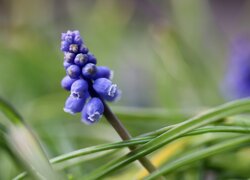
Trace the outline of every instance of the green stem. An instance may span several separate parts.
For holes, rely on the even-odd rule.
[[[125,127],[123,125],[116,115],[115,115],[104,101],[103,100],[104,108],[104,116],[105,116],[107,120],[112,126],[116,131],[118,133],[122,140],[130,140],[132,137]],[[156,171],[156,169],[152,163],[145,157],[140,157],[142,158],[138,159],[142,166],[144,166],[145,170],[146,168],[148,172],[151,173],[155,171]],[[134,145],[130,145],[132,146],[128,146],[131,151],[135,150],[137,147]]]
[[[121,138],[123,140],[130,140],[132,137],[128,131],[123,125],[116,115],[114,114],[106,103],[92,87],[91,91],[93,97],[97,97],[102,100],[102,102],[104,106],[104,115],[106,119],[111,125],[115,130]],[[138,160],[145,169],[150,173],[156,171],[156,169],[152,163],[145,157],[145,156],[138,159]],[[138,147],[136,146],[129,146],[128,148],[132,151],[136,149]],[[89,83],[92,84],[92,82]],[[89,86],[91,87],[93,86]]]

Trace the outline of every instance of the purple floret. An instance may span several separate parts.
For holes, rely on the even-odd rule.
[[[102,101],[98,98],[92,98],[86,103],[82,111],[82,121],[87,124],[89,125],[90,124],[96,123],[102,116],[104,111],[104,107]]]
[[[97,70],[96,65],[91,63],[89,63],[85,65],[82,70],[82,74],[85,78],[92,79],[94,77],[95,77]]]
[[[75,53],[67,52],[65,52],[64,55],[64,61],[68,62],[69,63],[74,63],[75,55],[76,57]]]
[[[72,84],[71,89],[71,95],[78,98],[88,98],[89,96],[88,87],[88,83],[87,81],[83,79],[78,79],[80,80],[77,80]]]
[[[87,54],[89,51],[85,44],[81,44],[80,46],[79,44],[79,52],[85,54]]]
[[[71,89],[72,84],[76,81],[76,79],[72,79],[68,76],[66,76],[62,79],[61,84],[61,85],[65,90],[70,91]]]
[[[66,72],[68,76],[74,79],[78,79],[80,76],[81,72],[81,68],[79,66],[75,65],[71,65],[67,68]]]
[[[98,63],[97,62],[97,59],[96,58],[93,54],[89,52],[87,55],[88,55],[88,62],[94,64]]]
[[[69,96],[66,101],[65,103],[64,110],[66,112],[72,114],[74,114],[82,111],[84,104],[86,100],[87,99],[81,98],[76,98],[72,96]]]
[[[116,84],[112,84],[112,82],[108,79],[104,78],[100,78],[96,80],[95,79],[93,86],[94,90],[104,99],[108,101],[114,101],[118,99],[121,94],[121,93]]]
[[[102,66],[97,66],[97,71],[95,77],[94,75],[94,79],[103,78],[112,79],[113,75],[113,71],[111,71],[108,67]]]
[[[84,66],[88,61],[88,56],[86,54],[80,53],[76,55],[74,61],[75,64],[80,66]]]
[[[63,64],[65,70],[70,66],[74,64],[71,63],[66,62],[68,61],[64,61]]]

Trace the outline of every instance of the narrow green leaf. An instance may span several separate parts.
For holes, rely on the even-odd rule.
[[[130,140],[113,143],[106,144],[88,147],[88,148],[81,149],[67,153],[61,155],[51,159],[50,161],[52,164],[56,164],[56,163],[60,164],[64,164],[64,162],[70,160],[90,154],[99,152],[104,151],[111,150],[119,148],[127,147],[128,146],[135,145],[144,144],[155,138],[154,136],[150,135],[151,136],[140,137],[134,138]],[[184,136],[189,136],[202,134],[207,133],[213,133],[211,132],[218,133],[228,132],[231,133],[242,133],[242,134],[250,132],[248,128],[246,127],[240,127],[234,126],[236,127],[228,126],[207,126],[209,127],[205,127],[194,130],[191,132],[187,134],[183,135]],[[20,179],[24,178],[27,174],[25,172],[23,173],[18,175],[15,179]],[[67,164],[63,165],[65,168],[70,167],[68,166],[70,165]]]
[[[21,124],[22,122],[22,118],[12,106],[7,102],[1,98],[0,99],[0,109],[1,111],[12,123],[17,124]]]
[[[174,161],[169,163],[156,171],[144,179],[147,180],[155,179],[160,176],[163,175],[170,173],[172,171],[177,169],[178,168],[191,163],[219,153],[233,149],[238,147],[239,146],[250,142],[250,137],[249,135],[247,136],[239,137],[225,141],[215,145],[201,150],[201,149],[194,151],[191,152],[179,158],[174,160]]]
[[[171,142],[196,128],[212,123],[222,118],[232,115],[236,114],[250,111],[250,99],[244,99],[225,104],[211,110],[205,113],[201,114],[182,123],[166,132],[142,146],[122,157],[118,159],[112,161],[101,167],[89,174],[90,175],[85,178],[90,179],[98,179],[102,177],[115,170],[125,166],[141,157],[145,156],[150,153]]]
[[[51,166],[44,152],[36,138],[31,131],[24,122],[19,114],[15,110],[14,108],[10,106],[7,102],[0,98],[0,110],[7,118],[9,120],[8,123],[0,122],[0,129],[3,133],[3,138],[6,143],[8,150],[18,162],[22,162],[22,164],[35,178],[40,179],[58,179],[58,175],[54,171]]]
[[[137,140],[133,140],[123,141],[115,143],[111,143],[102,145],[94,146],[87,148],[82,149],[68,153],[67,154],[56,157],[50,160],[51,163],[56,163],[70,159],[71,159],[85,155],[86,155],[102,151],[115,149],[119,148],[126,147],[133,145],[143,144],[147,142],[153,138],[149,138],[145,137]]]

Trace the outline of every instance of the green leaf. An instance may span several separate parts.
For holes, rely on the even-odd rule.
[[[22,162],[22,165],[37,179],[57,179],[59,178],[52,168],[45,154],[36,138],[31,131],[24,122],[19,114],[15,110],[15,109],[2,99],[0,97],[0,111],[6,116],[9,121],[8,123],[3,123],[5,122],[0,121],[0,129],[3,135],[3,138],[6,143],[7,148],[16,160],[18,162]]]
[[[112,161],[101,167],[89,174],[90,175],[85,178],[90,179],[98,179],[104,176],[113,171],[125,166],[141,157],[145,156],[180,137],[189,132],[197,128],[214,122],[228,116],[240,113],[247,112],[250,110],[250,99],[243,99],[245,100],[240,100],[232,102],[222,105],[207,112],[199,115],[195,117],[181,123],[175,127],[166,132],[142,146],[122,157],[118,159]]]
[[[0,98],[0,109],[3,114],[14,124],[22,124],[22,119],[21,117],[13,107],[8,103],[4,100]]]
[[[86,148],[81,149],[67,153],[61,155],[51,159],[50,162],[53,164],[59,164],[66,168],[71,166],[73,164],[68,164],[66,161],[81,157],[86,155],[104,151],[131,146],[131,145],[135,145],[144,144],[155,138],[152,132],[150,136],[141,137],[137,137],[127,141],[123,141],[114,143],[110,143],[101,145],[93,146]],[[184,136],[190,136],[202,134],[207,133],[213,133],[211,132],[218,133],[228,132],[231,133],[240,133],[244,134],[245,133],[249,133],[250,131],[247,127],[227,126],[207,126],[209,127],[205,127],[194,130],[191,132],[187,134],[183,135]],[[24,173],[18,175],[15,179],[21,179],[27,175],[28,174],[24,172]]]
[[[178,168],[183,166],[194,162],[219,153],[233,149],[238,147],[246,143],[249,143],[250,141],[250,137],[248,134],[247,136],[239,137],[225,141],[215,145],[201,150],[202,149],[199,149],[195,151],[190,152],[183,156],[174,160],[174,161],[169,163],[151,174],[147,177],[144,179],[147,180],[155,179],[158,177],[169,173]]]

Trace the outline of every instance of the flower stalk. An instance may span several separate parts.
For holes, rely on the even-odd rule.
[[[103,101],[104,107],[104,115],[106,119],[112,126],[116,131],[118,133],[122,140],[128,140],[132,138],[132,137],[128,131],[123,125],[116,115],[112,112],[108,105]],[[142,166],[150,173],[151,173],[157,170],[156,169],[152,163],[146,158],[148,157],[143,157],[139,159],[138,159]],[[134,144],[133,146],[129,146],[129,149],[132,151],[137,148],[136,147]]]

